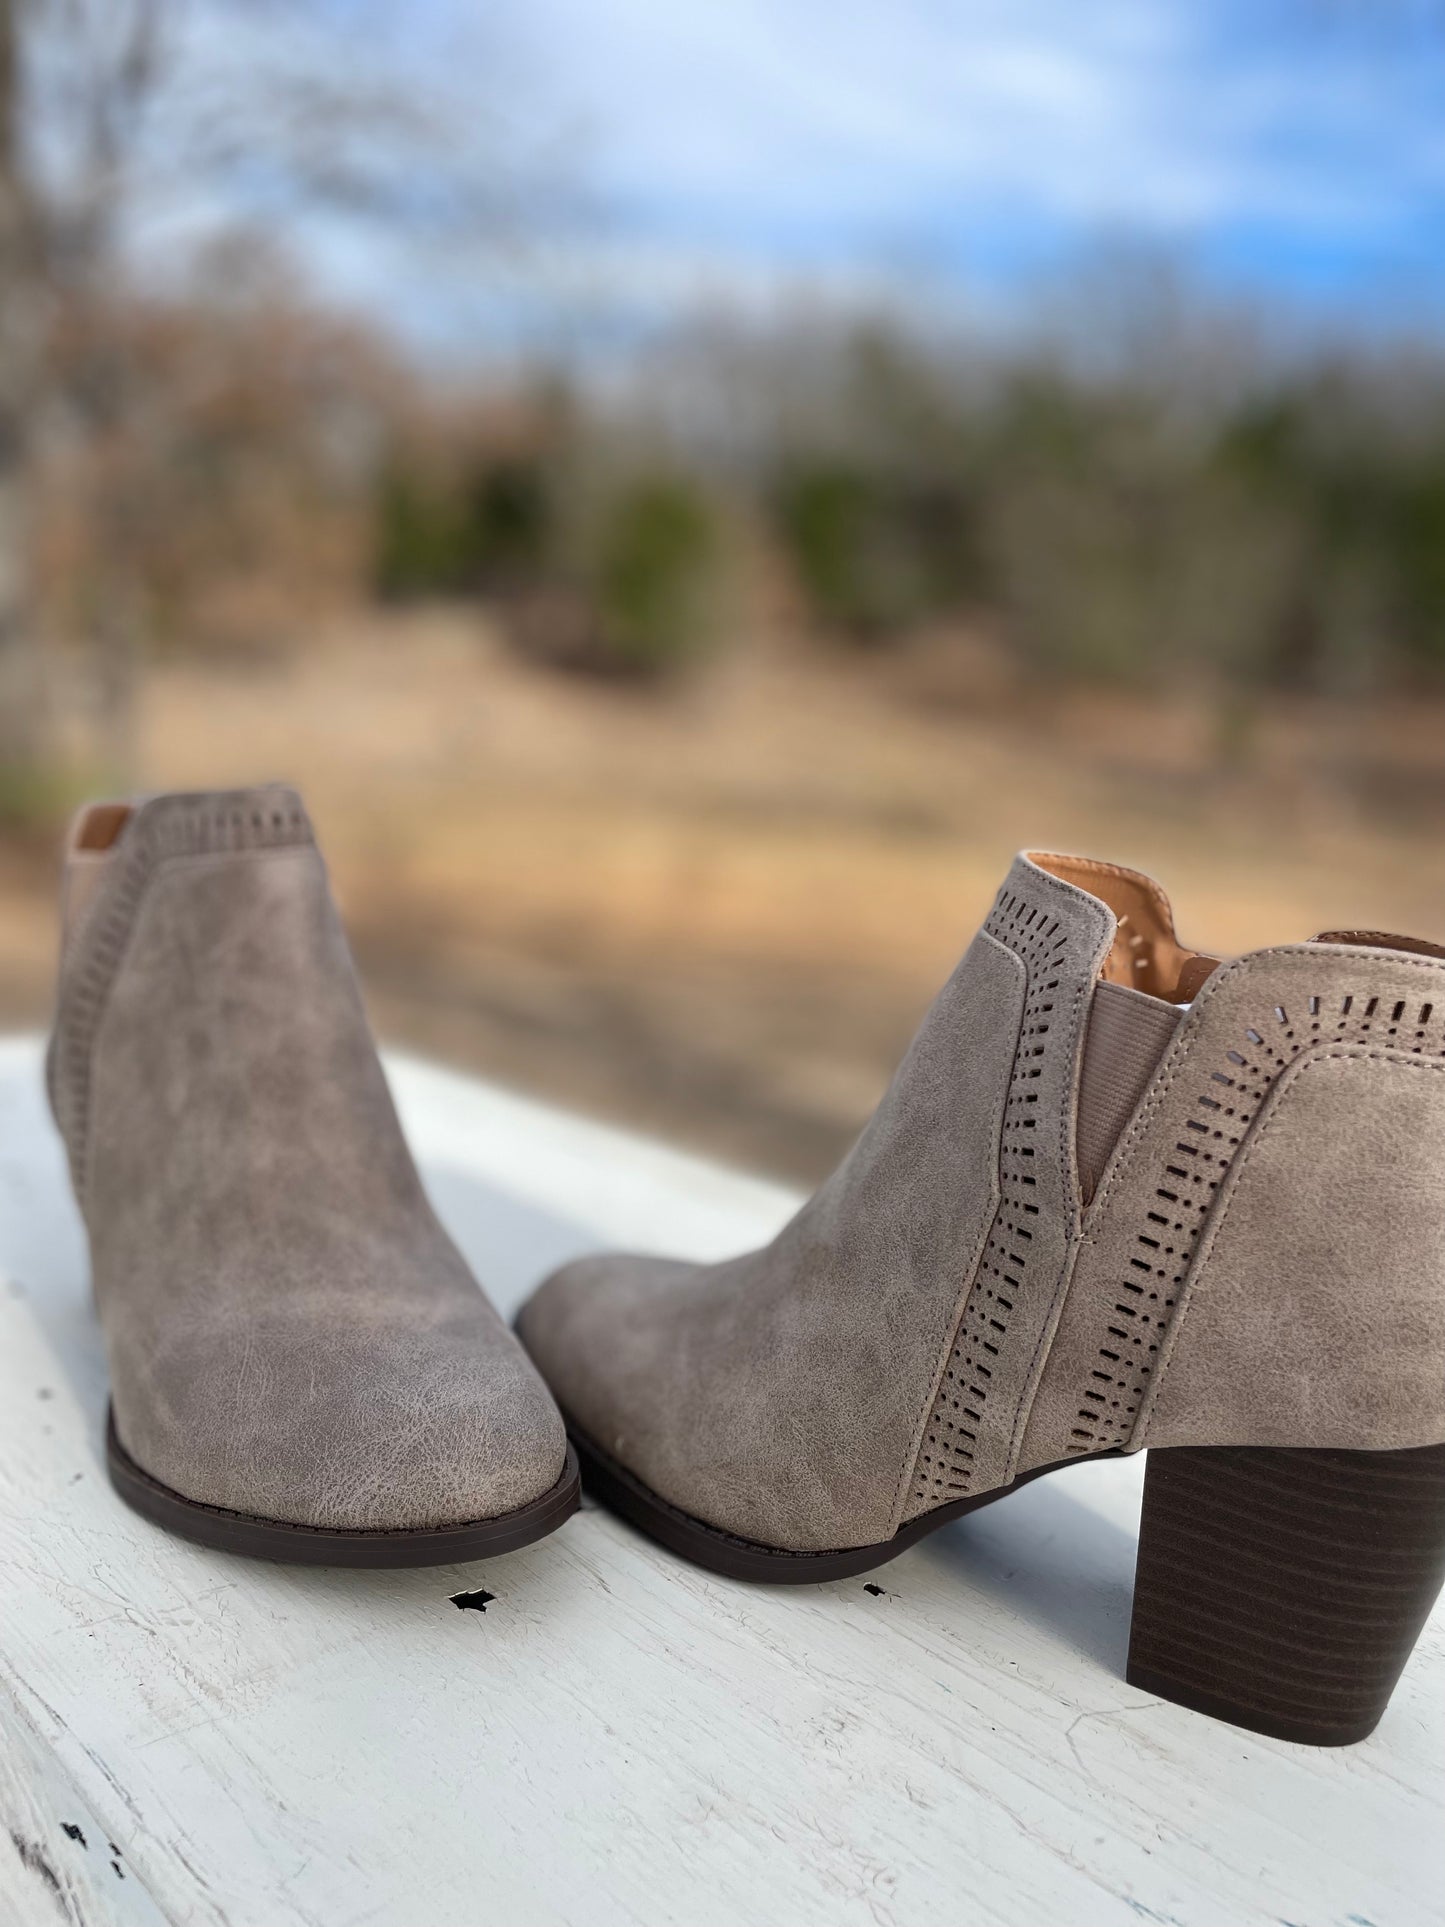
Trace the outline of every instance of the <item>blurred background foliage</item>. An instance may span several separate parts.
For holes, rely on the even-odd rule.
[[[806,342],[757,343],[755,408],[778,427],[745,457],[657,418],[642,370],[632,393],[596,404],[551,369],[514,388],[436,399],[381,338],[277,294],[235,310],[212,298],[183,306],[136,303],[102,318],[122,344],[137,432],[47,438],[35,457],[33,542],[38,623],[57,644],[85,640],[108,573],[106,503],[127,503],[126,577],[143,606],[146,651],[231,653],[301,646],[316,607],[447,599],[493,612],[521,649],[568,671],[662,679],[706,662],[719,608],[765,566],[779,578],[819,649],[904,650],[922,630],[983,624],[1019,671],[1145,689],[1279,690],[1344,696],[1441,688],[1445,673],[1445,360],[1338,349],[1282,368],[1237,349],[1226,393],[1181,367],[1135,376],[955,344],[941,351],[880,322],[813,348],[807,417],[769,393],[770,369]],[[63,332],[46,344],[63,383],[89,348]],[[690,345],[691,381],[707,385],[707,356]]]
[[[542,231],[580,253],[586,229],[552,167],[504,129],[503,154],[474,140],[475,96],[447,94],[439,64],[408,63],[409,29],[356,0],[0,0],[0,1020],[34,1021],[46,1006],[52,852],[73,800],[98,788],[296,778],[315,801],[380,1016],[400,1036],[551,1094],[806,1175],[825,1167],[859,1121],[1017,844],[1032,840],[1173,867],[1226,947],[1392,916],[1439,937],[1445,911],[1445,345],[1428,309],[1295,326],[1260,291],[1223,290],[1182,248],[1085,238],[999,319],[918,289],[829,301],[679,302],[600,349],[585,329],[535,327],[506,355],[419,351],[399,310],[442,271],[485,286]],[[346,302],[314,267],[341,217],[354,250],[407,263],[392,297]],[[141,244],[139,213],[201,183],[211,217]]]

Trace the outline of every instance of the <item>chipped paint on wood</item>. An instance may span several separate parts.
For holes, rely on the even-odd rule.
[[[489,1919],[515,1927],[722,1927],[762,1921],[794,1927],[1038,1927],[1038,1923],[1390,1922],[1390,1927],[1440,1927],[1439,1816],[1445,1801],[1445,1621],[1437,1614],[1376,1737],[1348,1753],[1315,1753],[1236,1732],[1134,1692],[1122,1681],[1141,1469],[1137,1459],[1081,1467],[933,1536],[870,1584],[768,1589],[724,1582],[673,1560],[592,1506],[550,1540],[503,1559],[435,1572],[350,1573],[247,1563],[174,1540],[126,1512],[108,1489],[100,1456],[106,1375],[59,1152],[44,1115],[37,1045],[0,1043],[0,1915],[5,1927],[168,1921],[201,1927],[398,1927]],[[788,1194],[429,1068],[389,1061],[404,1118],[440,1210],[508,1314],[545,1268],[603,1241],[718,1256],[767,1234],[790,1209]]]

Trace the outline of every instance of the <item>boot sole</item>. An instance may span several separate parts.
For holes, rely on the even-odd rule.
[[[857,1576],[889,1562],[930,1533],[1004,1497],[1048,1473],[1090,1461],[1075,1458],[1054,1462],[1023,1473],[1008,1485],[943,1505],[904,1523],[889,1540],[856,1547],[822,1551],[791,1551],[738,1537],[686,1514],[649,1488],[568,1420],[568,1433],[580,1460],[584,1483],[604,1504],[667,1548],[695,1564],[726,1577],[768,1584],[815,1584]],[[1124,1456],[1116,1449],[1090,1455],[1092,1461]]]
[[[577,1510],[581,1501],[577,1455],[569,1443],[562,1475],[550,1492],[518,1509],[489,1519],[421,1529],[340,1531],[258,1517],[188,1499],[157,1481],[132,1459],[118,1439],[112,1414],[107,1415],[106,1462],[114,1489],[126,1504],[156,1525],[199,1544],[230,1553],[282,1563],[376,1569],[449,1565],[509,1553],[550,1535]]]

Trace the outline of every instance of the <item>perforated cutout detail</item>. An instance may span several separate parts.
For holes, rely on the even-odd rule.
[[[1327,1008],[1320,996],[1310,996],[1297,1017],[1278,1004],[1249,1026],[1208,1076],[1191,1107],[1184,1130],[1167,1153],[1144,1224],[1139,1228],[1127,1275],[1122,1277],[1105,1338],[1070,1433],[1069,1452],[1080,1455],[1127,1444],[1210,1208],[1235,1159],[1247,1131],[1280,1075],[1302,1054],[1322,1044],[1374,1044],[1415,1054],[1445,1057],[1445,1004],[1382,998],[1359,992],[1333,996]]]
[[[92,1049],[105,1006],[151,878],[165,860],[178,856],[227,854],[312,844],[313,834],[309,820],[295,793],[279,786],[251,791],[186,794],[159,798],[136,812],[111,860],[117,871],[78,934],[75,956],[63,968],[56,1022],[46,1070],[55,1117],[69,1150],[74,1187],[81,1198],[85,1191]]]
[[[986,920],[983,929],[1017,955],[1025,966],[1027,989],[1001,1133],[1000,1156],[1000,1200],[952,1352],[926,1428],[911,1495],[911,1510],[946,1503],[972,1490],[975,1457],[995,1366],[1007,1339],[1011,1315],[1028,1285],[1034,1220],[1038,1217],[1036,1164],[1039,1158],[1039,1087],[1044,1059],[1052,1047],[1061,986],[1061,962],[1069,937],[1058,917],[1005,889]]]

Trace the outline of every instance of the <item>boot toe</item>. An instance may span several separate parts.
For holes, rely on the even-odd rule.
[[[501,1328],[484,1353],[421,1334],[397,1334],[383,1352],[372,1342],[255,1344],[242,1382],[213,1368],[171,1378],[187,1386],[186,1395],[162,1408],[117,1396],[114,1417],[120,1442],[143,1471],[187,1500],[256,1518],[352,1533],[414,1531],[498,1518],[546,1495],[563,1476],[566,1437],[556,1406],[519,1345]]]
[[[609,1253],[586,1257],[562,1267],[542,1284],[523,1307],[517,1319],[517,1333],[570,1422],[611,1451],[618,1452],[647,1412],[647,1386],[665,1366],[666,1325],[655,1315],[662,1301],[702,1267],[647,1255]]]

